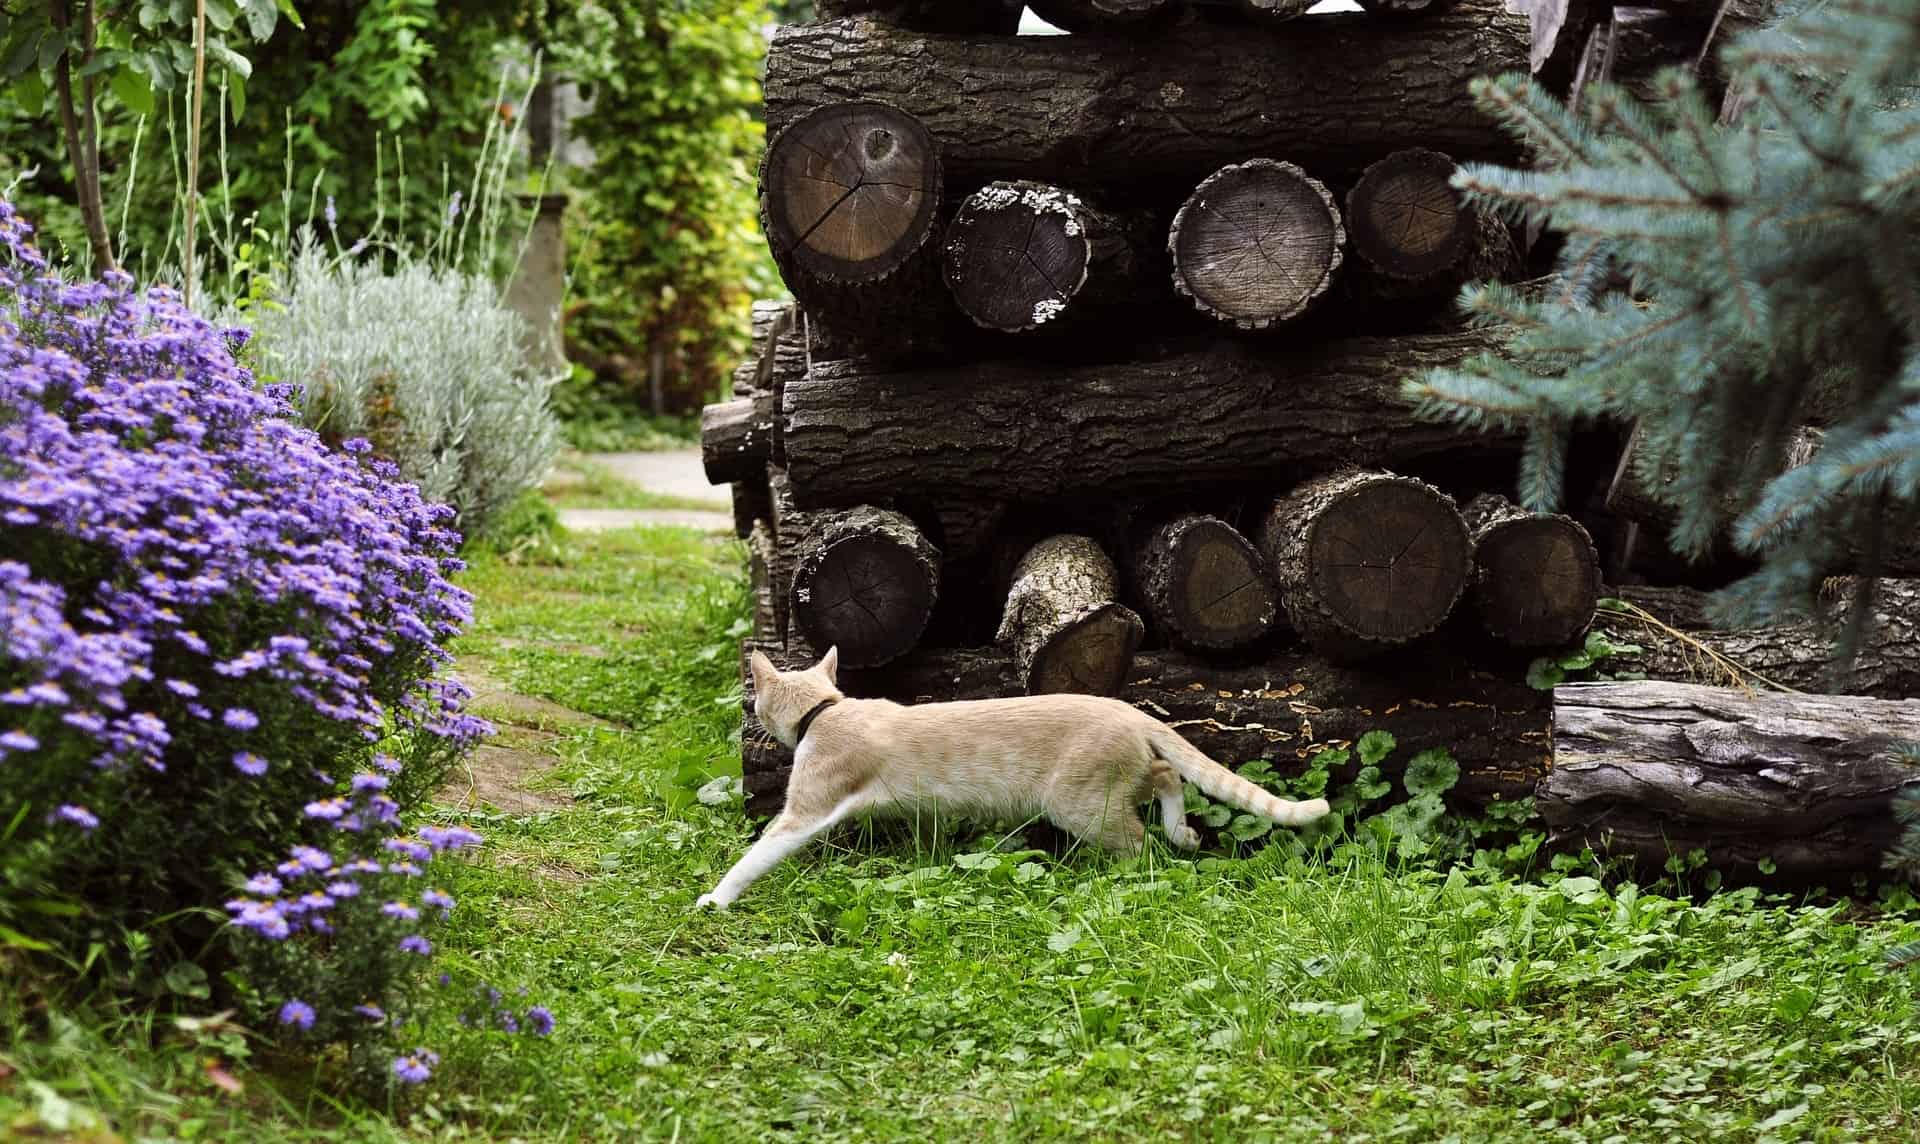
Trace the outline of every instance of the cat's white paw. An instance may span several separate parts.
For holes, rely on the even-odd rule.
[[[722,911],[727,911],[731,901],[722,898],[713,892],[699,896],[695,903],[696,910],[710,907]]]
[[[1331,811],[1330,803],[1323,797],[1299,803],[1297,808],[1298,820],[1302,823],[1308,822],[1327,816]]]
[[[1198,832],[1184,824],[1170,824],[1166,831],[1168,839],[1173,846],[1183,850],[1197,850],[1201,844],[1201,838]]]

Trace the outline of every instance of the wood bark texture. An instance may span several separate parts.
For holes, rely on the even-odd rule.
[[[771,458],[772,441],[778,416],[778,403],[774,393],[769,390],[747,397],[741,397],[704,406],[701,416],[701,454],[704,473],[711,484],[724,484],[746,480],[763,469]]]
[[[1084,536],[1065,534],[1045,539],[1031,547],[1020,560],[1012,579],[996,639],[1012,650],[1016,672],[1027,694],[1071,693],[1113,695],[1121,686],[1145,631],[1141,619],[1118,601],[1117,570],[1096,542]]]
[[[1182,5],[1178,0],[1029,0],[1028,7],[1044,21],[1066,31],[1080,33],[1102,31],[1146,32],[1158,28],[1163,21],[1177,15]]]
[[[1070,192],[1048,184],[1026,181],[992,183],[966,198],[947,228],[943,249],[945,282],[957,305],[978,327],[1010,333],[1071,325],[1139,301],[1146,292],[1147,269],[1160,260],[1153,258],[1151,219],[1137,215],[1129,217],[1098,210]]]
[[[749,537],[755,524],[772,519],[772,499],[764,465],[759,471],[731,484],[732,509],[736,536],[744,540]]]
[[[1019,26],[1022,4],[1008,0],[815,0],[815,11],[821,18],[834,19],[865,15],[896,26],[926,31],[1012,36]]]
[[[1400,394],[1401,379],[1499,345],[1497,333],[1476,330],[1442,334],[1345,340],[1283,349],[1232,344],[1151,360],[1060,367],[1037,362],[992,362],[900,373],[874,373],[856,363],[815,363],[811,373],[784,390],[782,435],[797,505],[817,507],[966,488],[975,497],[1032,501],[1096,492],[1105,497],[1211,483],[1260,480],[1344,464],[1377,464],[1462,448],[1510,447],[1514,439],[1416,419]]]
[[[1628,439],[1607,494],[1606,505],[1608,511],[1667,533],[1678,520],[1678,511],[1669,501],[1676,476],[1675,467],[1657,468],[1643,458],[1638,429]],[[1766,457],[1751,452],[1744,472],[1730,478],[1731,487],[1721,497],[1717,509],[1726,526],[1714,542],[1721,555],[1735,552],[1730,533],[1732,522],[1758,501],[1762,483],[1811,461],[1825,442],[1823,430],[1808,426],[1797,429],[1788,441],[1783,455]],[[1920,576],[1920,536],[1910,527],[1890,530],[1881,560],[1881,572],[1896,576]],[[1864,567],[1866,554],[1858,545],[1843,547],[1827,571],[1838,574],[1860,571]]]
[[[1775,687],[1865,695],[1891,699],[1920,696],[1920,581],[1884,578],[1878,585],[1872,619],[1850,676],[1840,680],[1832,676],[1832,641],[1846,617],[1852,584],[1836,579],[1817,618],[1753,629],[1710,630],[1707,615],[1709,594],[1686,588],[1622,587],[1609,592],[1650,615],[1655,622],[1611,610],[1600,611],[1594,624],[1615,642],[1642,647],[1642,651],[1617,654],[1604,661],[1603,669],[1613,674],[1638,673],[1654,678],[1726,686]]]
[[[803,316],[793,302],[757,300],[752,303],[750,314],[751,338],[749,351],[732,372],[731,392],[734,397],[752,396],[757,392],[776,390],[784,378],[802,375],[805,369],[805,345],[802,337]]]
[[[883,664],[913,649],[924,631],[939,592],[940,555],[906,516],[871,505],[824,513],[798,551],[794,564],[790,606],[794,624],[816,648],[838,647],[842,663],[866,668]]]
[[[1271,567],[1289,623],[1326,655],[1357,659],[1402,645],[1433,631],[1447,616],[1469,581],[1473,549],[1464,523],[1452,499],[1423,482],[1384,471],[1362,470],[1331,474],[1306,482],[1273,504],[1260,527],[1260,547]]]
[[[956,186],[1026,178],[1149,198],[1192,186],[1211,172],[1252,155],[1277,154],[1338,182],[1373,158],[1402,147],[1429,146],[1463,160],[1520,160],[1519,146],[1472,106],[1466,87],[1473,76],[1523,70],[1527,59],[1527,21],[1504,11],[1499,0],[1467,0],[1431,19],[1401,23],[1342,13],[1297,22],[1281,35],[1249,35],[1246,29],[1200,21],[1182,23],[1155,37],[1150,50],[1126,38],[1036,36],[989,40],[909,34],[864,21],[833,21],[781,29],[771,46],[765,89],[769,133],[776,133],[823,106],[853,100],[883,100],[921,119],[938,143],[946,175]]]
[[[1783,879],[1821,880],[1874,872],[1899,831],[1889,805],[1894,794],[1920,778],[1920,768],[1901,757],[1902,744],[1920,740],[1920,702],[1822,695],[1755,694],[1688,684],[1641,681],[1563,685],[1554,694],[1552,767],[1539,787],[1538,806],[1559,844],[1589,845],[1599,854],[1627,855],[1648,871],[1660,871],[1669,855],[1704,850],[1712,867],[1732,876],[1767,874]]]
[[[1461,511],[1473,542],[1474,566],[1470,597],[1482,625],[1492,636],[1516,647],[1559,647],[1571,642],[1587,629],[1595,614],[1601,588],[1601,566],[1590,535],[1577,521],[1565,515],[1528,513],[1496,494],[1481,494]]]
[[[1230,7],[1254,21],[1265,24],[1278,24],[1288,22],[1305,13],[1315,0],[1231,0]]]
[[[1446,748],[1461,766],[1461,779],[1447,798],[1458,806],[1479,809],[1494,800],[1528,797],[1548,767],[1550,697],[1511,677],[1482,672],[1457,659],[1435,655],[1385,670],[1335,664],[1310,653],[1289,652],[1240,667],[1221,667],[1180,651],[1138,652],[1117,697],[1160,719],[1217,761],[1230,766],[1265,757],[1285,776],[1301,772],[1315,753],[1331,747],[1349,747],[1368,730],[1381,729],[1395,735],[1398,745],[1382,769],[1395,779],[1407,760],[1428,747]],[[842,672],[841,687],[848,695],[915,703],[1004,698],[1024,694],[1011,653],[999,648],[920,649],[878,671]],[[743,704],[751,726],[752,684],[745,657],[757,646],[783,671],[812,666],[814,655],[751,642],[742,647]],[[1338,777],[1351,780],[1358,760]]]
[[[1278,597],[1263,559],[1253,544],[1224,520],[1205,514],[1182,514],[1155,527],[1135,556],[1135,584],[1154,626],[1176,644],[1190,649],[1220,651],[1244,648],[1268,636],[1279,618]]]
[[[1372,16],[1399,19],[1409,19],[1429,17],[1450,7],[1456,0],[1356,0]]]
[[[1259,329],[1297,317],[1329,287],[1341,265],[1345,233],[1337,207],[1327,187],[1290,162],[1259,158],[1221,168],[1200,183],[1175,215],[1168,241],[1175,287],[1203,313],[1241,328]]]

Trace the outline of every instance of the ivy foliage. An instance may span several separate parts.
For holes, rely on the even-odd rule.
[[[580,81],[593,109],[569,129],[593,148],[594,165],[577,176],[578,203],[568,350],[636,400],[648,390],[657,354],[668,411],[693,409],[717,395],[723,375],[745,348],[751,299],[780,293],[757,223],[756,169],[764,144],[759,76],[772,16],[765,0],[607,0],[558,11],[550,38],[557,68]]]

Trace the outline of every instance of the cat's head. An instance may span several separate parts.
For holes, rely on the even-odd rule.
[[[754,714],[771,735],[791,750],[797,744],[797,726],[807,712],[825,699],[843,697],[837,686],[838,647],[828,650],[820,662],[811,668],[792,672],[779,672],[770,659],[757,649],[751,653],[750,663],[755,689]]]

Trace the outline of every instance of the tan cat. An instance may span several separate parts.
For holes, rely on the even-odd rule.
[[[1145,839],[1137,807],[1150,796],[1158,799],[1169,841],[1188,850],[1201,840],[1185,822],[1182,777],[1219,800],[1288,826],[1305,824],[1330,812],[1324,798],[1295,803],[1279,799],[1214,762],[1166,726],[1119,700],[1080,695],[1052,695],[905,706],[884,700],[845,698],[837,688],[837,648],[811,669],[782,673],[759,651],[752,654],[756,715],[772,735],[796,753],[785,807],[751,848],[698,904],[726,908],[757,878],[850,814],[888,810],[934,810],[990,816],[1043,816],[1076,836],[1116,851],[1137,852]]]

